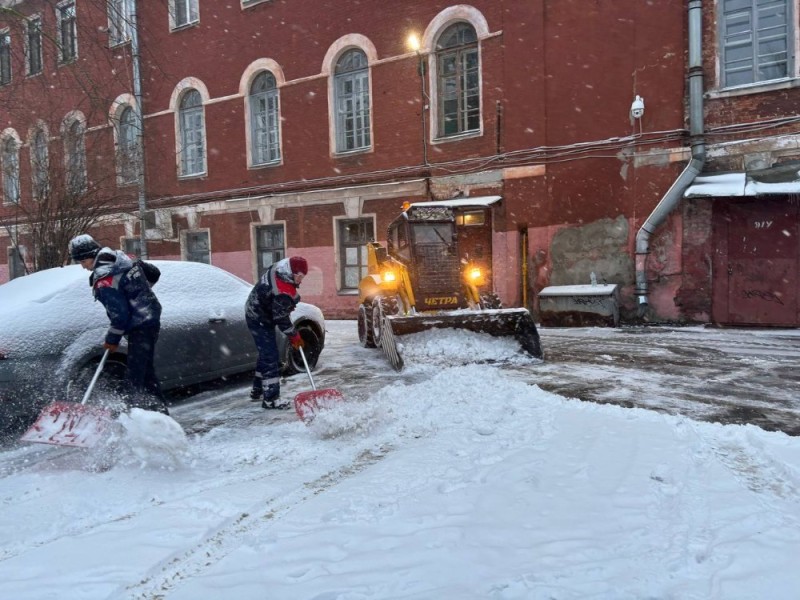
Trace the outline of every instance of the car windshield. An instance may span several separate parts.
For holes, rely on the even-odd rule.
[[[413,225],[414,241],[417,244],[452,244],[453,228],[452,223],[448,222],[444,223],[424,223]]]

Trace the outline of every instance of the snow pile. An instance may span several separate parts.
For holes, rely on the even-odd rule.
[[[443,364],[474,363],[500,361],[521,361],[529,362],[535,359],[525,353],[514,337],[499,337],[493,338],[483,334],[465,330],[446,330],[446,335],[442,335],[442,330],[433,329],[396,338],[401,355],[409,368],[415,364]]]
[[[340,401],[329,401],[321,400],[315,417],[309,424],[309,430],[316,436],[322,439],[338,437],[348,435],[367,435],[381,427],[384,420],[383,411],[376,403],[359,401],[354,398],[346,398]]]
[[[130,413],[120,415],[121,434],[116,441],[117,445],[117,460],[119,464],[138,464],[142,467],[156,468],[172,470],[185,466],[190,454],[186,436],[180,425],[170,417],[161,413],[133,408]]]

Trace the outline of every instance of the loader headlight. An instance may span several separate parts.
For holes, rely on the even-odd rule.
[[[382,280],[385,282],[395,282],[397,278],[397,277],[394,271],[388,270],[382,273]]]
[[[480,279],[482,275],[480,268],[476,267],[472,267],[474,268],[469,269],[468,274],[469,279],[474,280]]]

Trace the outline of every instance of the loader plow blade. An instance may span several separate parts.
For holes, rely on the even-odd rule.
[[[497,337],[515,337],[523,349],[532,356],[539,359],[544,358],[539,337],[534,321],[527,309],[519,308],[517,309],[500,309],[476,311],[453,311],[433,315],[391,316],[385,317],[384,333],[381,337],[381,345],[391,364],[398,371],[402,369],[403,362],[397,348],[395,337],[438,328],[462,329],[479,333],[485,333]]]
[[[106,437],[108,428],[113,419],[109,409],[97,406],[68,402],[54,402],[43,409],[37,419],[20,439],[27,442],[86,448],[90,448]]]

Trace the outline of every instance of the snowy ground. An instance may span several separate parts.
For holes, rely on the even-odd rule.
[[[737,405],[770,416],[769,423],[797,419],[796,379],[782,378],[797,361],[797,336],[749,331],[740,339],[710,330],[666,331],[677,343],[648,342],[650,360],[640,360],[622,331],[543,330],[547,361],[543,364],[516,355],[514,343],[457,332],[405,340],[406,371],[392,373],[378,351],[357,347],[353,322],[332,321],[316,381],[319,387],[338,387],[348,400],[307,427],[288,412],[264,411],[248,400],[244,381],[198,395],[171,410],[187,437],[162,415],[135,412],[125,424],[127,432],[114,447],[87,452],[38,445],[6,447],[0,454],[0,599],[271,599],[285,600],[670,598],[795,599],[800,580],[800,438],[755,427],[702,422],[675,413],[711,420]],[[310,389],[306,379],[297,375],[284,383],[286,397]],[[724,359],[703,363],[705,340]],[[583,402],[540,389],[564,386],[561,393],[602,402]],[[734,386],[738,374],[750,379],[750,398],[746,389]],[[724,375],[740,362],[726,396]],[[658,411],[604,404],[615,402],[655,407]],[[673,355],[687,356],[683,369]]]

